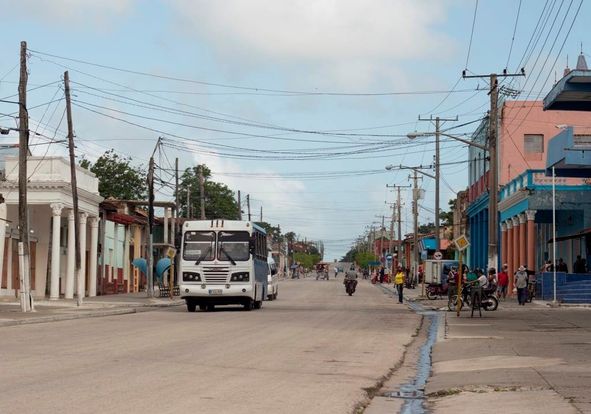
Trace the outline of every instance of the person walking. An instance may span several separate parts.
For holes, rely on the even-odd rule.
[[[385,270],[384,266],[381,266],[379,273],[379,283],[384,283],[385,271]]]
[[[403,292],[405,276],[403,269],[399,267],[395,276],[394,281],[397,291],[398,295],[399,303],[403,303]]]
[[[499,272],[497,277],[498,281],[498,288],[497,293],[499,298],[503,297],[503,300],[506,299],[507,292],[509,281],[509,277],[507,272],[508,266],[507,264],[503,264],[501,272]]]
[[[517,290],[518,299],[519,305],[525,305],[526,299],[527,297],[528,275],[525,267],[522,265],[515,274],[515,286]]]

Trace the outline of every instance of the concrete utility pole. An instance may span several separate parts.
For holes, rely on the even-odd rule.
[[[386,185],[387,188],[393,188],[397,190],[397,203],[396,201],[397,211],[396,215],[397,223],[397,236],[398,234],[397,243],[397,262],[400,263],[400,257],[402,241],[401,226],[401,188],[410,188],[411,185],[402,186],[396,185]]]
[[[238,219],[241,220],[242,220],[241,200],[241,194],[240,190],[238,190],[237,195],[238,213]]]
[[[74,217],[75,249],[75,273],[77,276],[77,301],[79,306],[82,302],[82,297],[84,296],[83,287],[83,279],[85,276],[81,274],[80,230],[80,220],[77,189],[77,181],[75,157],[74,137],[71,104],[69,77],[68,71],[64,71],[64,88],[66,104],[69,155],[71,178],[71,187],[73,207]]]
[[[190,219],[191,217],[191,208],[190,197],[190,193],[191,189],[189,184],[187,187],[187,197],[186,201],[187,207],[186,214],[186,218]]]
[[[28,80],[27,65],[27,43],[23,40],[20,45],[20,74],[18,90],[19,98],[19,254],[21,257],[19,260],[20,270],[19,274],[20,284],[20,293],[21,311],[26,312],[32,310],[32,299],[29,291],[30,283],[29,238],[28,214],[27,199],[27,163],[29,136],[28,114],[27,107],[27,84]]]
[[[205,220],[206,219],[205,212],[205,196],[204,183],[203,168],[201,164],[199,167],[199,175],[200,197],[200,216],[201,220]]]
[[[261,206],[260,209],[260,222],[263,222],[263,206]]]
[[[412,277],[414,278],[418,271],[419,258],[418,257],[418,201],[419,197],[418,180],[419,178],[417,170],[414,170],[412,178],[413,180],[413,204],[412,208],[413,214],[413,231],[414,235],[413,246],[413,273]],[[424,280],[423,282],[423,288],[424,286]],[[424,291],[422,294],[424,295]]]
[[[510,77],[525,76],[525,71],[522,67],[520,73],[508,74],[505,69],[501,75],[494,73],[487,75],[466,75],[466,71],[463,71],[462,75],[464,79],[471,78],[489,78],[490,90],[489,89],[490,101],[489,128],[488,140],[489,160],[489,200],[488,223],[488,267],[498,269],[498,169],[498,156],[497,152],[498,140],[498,77]]]
[[[436,129],[435,134],[435,155],[434,159],[435,179],[435,229],[435,236],[436,252],[440,252],[440,219],[439,215],[440,211],[440,131],[440,126],[442,121],[458,121],[457,115],[455,118],[445,118],[435,117],[435,125]],[[433,117],[427,118],[421,118],[419,115],[419,121],[433,121]]]

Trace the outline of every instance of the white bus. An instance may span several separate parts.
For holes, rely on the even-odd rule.
[[[181,298],[185,299],[188,312],[194,312],[198,305],[200,310],[212,310],[217,305],[240,304],[246,310],[259,309],[267,293],[267,273],[268,275],[266,231],[252,222],[215,219],[209,220],[188,221],[183,224],[179,284]]]

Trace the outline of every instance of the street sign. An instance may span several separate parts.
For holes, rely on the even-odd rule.
[[[462,235],[453,241],[453,242],[458,250],[461,251],[465,250],[470,244],[468,238],[464,235]]]
[[[443,257],[442,253],[438,251],[436,252],[435,252],[433,256],[435,260],[441,260]]]

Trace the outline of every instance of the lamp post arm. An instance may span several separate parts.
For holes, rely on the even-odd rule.
[[[473,141],[466,140],[452,135],[441,132],[440,135],[442,135],[466,144],[470,146],[473,146],[477,148],[481,149],[485,151],[489,151],[488,150],[487,146],[473,142]]]

